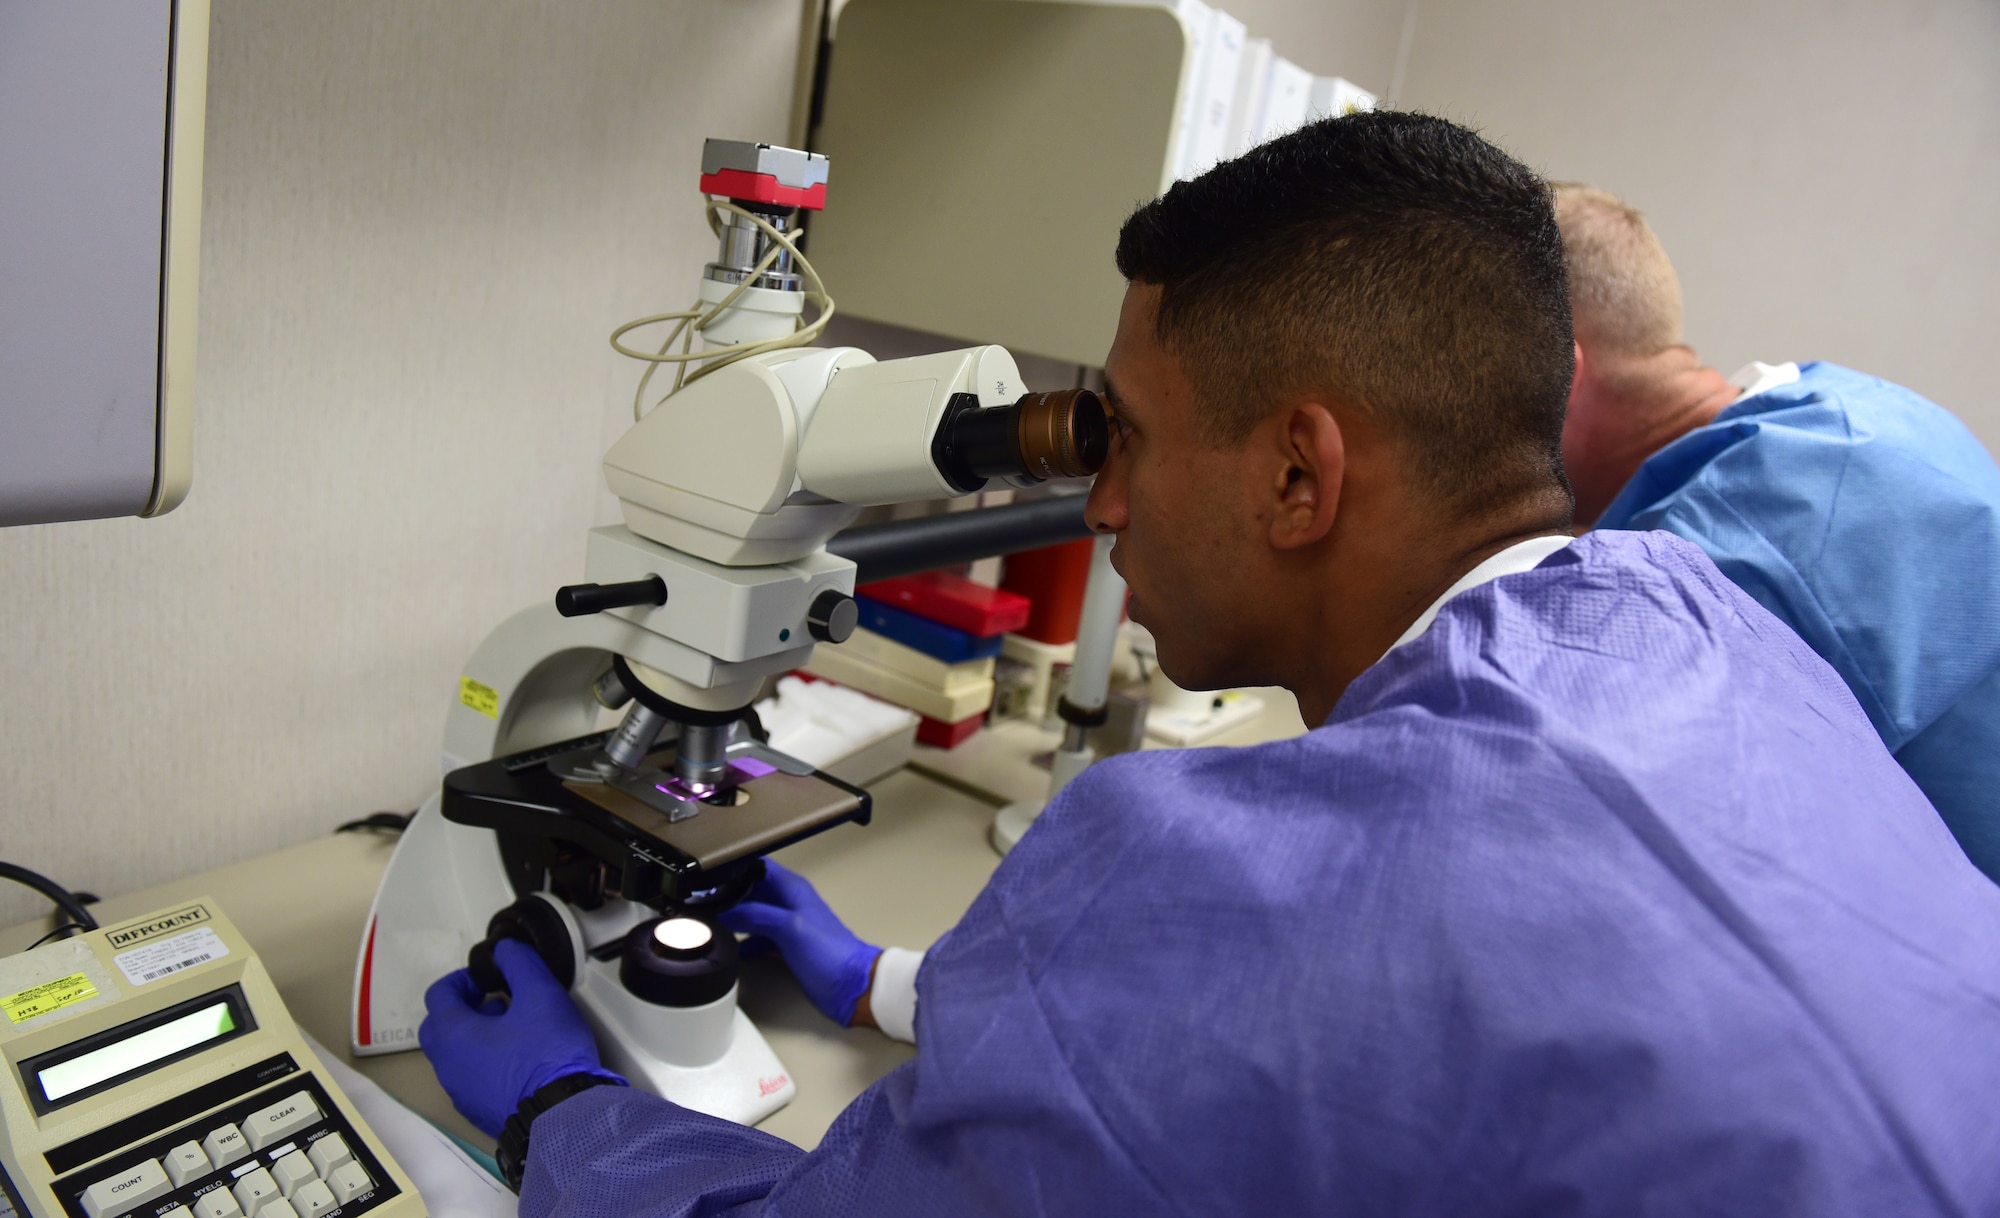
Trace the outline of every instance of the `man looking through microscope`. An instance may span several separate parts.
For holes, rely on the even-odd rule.
[[[1192,688],[1283,683],[1316,730],[1257,748],[1129,753],[1095,765],[1064,789],[922,966],[913,1007],[920,1054],[861,1095],[812,1152],[618,1086],[589,1086],[533,1118],[522,1190],[523,1215],[1131,1213],[1962,1213],[2000,1205],[2000,1130],[1981,1118],[2000,1083],[2000,892],[1967,863],[1830,669],[1691,545],[1664,533],[1568,535],[1571,503],[1558,452],[1573,363],[1562,248],[1546,183],[1466,129],[1423,115],[1371,112],[1315,123],[1181,185],[1132,215],[1117,244],[1128,289],[1106,370],[1117,437],[1088,502],[1173,679]],[[532,952],[502,954],[515,1004],[489,1013],[458,973],[433,987],[423,1045],[462,1111],[492,1116],[598,1066],[588,1032]],[[780,875],[735,917],[776,942],[822,1008],[849,1019],[879,962],[797,878]]]

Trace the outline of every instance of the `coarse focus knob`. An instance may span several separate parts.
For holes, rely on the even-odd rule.
[[[469,951],[468,968],[474,981],[488,995],[505,995],[511,992],[492,954],[499,941],[510,938],[525,942],[537,952],[559,984],[566,989],[574,982],[578,963],[567,926],[554,906],[538,893],[518,900],[493,915],[486,929],[486,937]]]
[[[818,641],[838,644],[846,641],[858,626],[859,608],[853,597],[834,590],[823,591],[813,602],[807,616],[808,633]]]

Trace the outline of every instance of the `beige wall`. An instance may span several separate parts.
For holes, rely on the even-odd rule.
[[[637,314],[684,306],[712,247],[693,189],[704,135],[782,139],[787,128],[798,0],[352,0],[316,6],[216,0],[210,81],[195,486],[187,505],[168,517],[0,530],[0,856],[109,895],[309,837],[375,808],[412,808],[436,781],[441,724],[461,660],[501,617],[581,576],[584,532],[606,510],[597,461],[626,418],[634,370],[605,345],[610,327]],[[39,899],[0,885],[0,923],[41,911]]]
[[[1468,121],[1551,176],[1589,180],[1621,193],[1647,211],[1682,276],[1692,344],[1726,372],[1750,359],[1831,359],[1907,384],[1957,412],[1993,451],[2000,452],[2000,405],[1988,364],[2000,324],[2000,9],[1992,0],[1912,0],[1860,4],[1842,0],[1558,0],[1502,5],[1473,0],[1422,0],[1403,100]]]

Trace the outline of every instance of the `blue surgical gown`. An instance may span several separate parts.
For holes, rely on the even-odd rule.
[[[1450,600],[1427,632],[1364,672],[1317,731],[1262,747],[1130,753],[1096,764],[1064,789],[919,973],[918,1054],[856,1099],[812,1151],[624,1089],[594,1089],[562,1103],[534,1123],[520,1213],[526,1218],[666,1218],[670,1215],[1802,1215],[1873,1218],[2000,1213],[2000,890],[1969,864],[1832,670],[1691,545],[1666,533],[1606,532]]]
[[[1743,400],[1651,457],[1607,509],[1598,528],[1665,529],[1697,542],[1730,578],[1791,627],[1843,677],[1889,749],[1931,800],[1972,861],[2000,881],[2000,468],[1955,416],[1906,389],[1823,361],[1802,366],[1800,380]]]

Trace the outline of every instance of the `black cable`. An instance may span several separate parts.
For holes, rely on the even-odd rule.
[[[73,922],[63,922],[23,950],[31,950],[61,935],[67,936],[65,932],[75,932],[85,930],[80,924]]]
[[[406,829],[413,818],[415,813],[401,813],[385,811],[378,811],[367,816],[341,824],[333,832],[338,833],[374,830],[400,833]]]
[[[0,878],[9,879],[36,890],[49,899],[74,923],[86,930],[98,929],[98,923],[78,897],[45,876],[14,864],[0,861]]]

